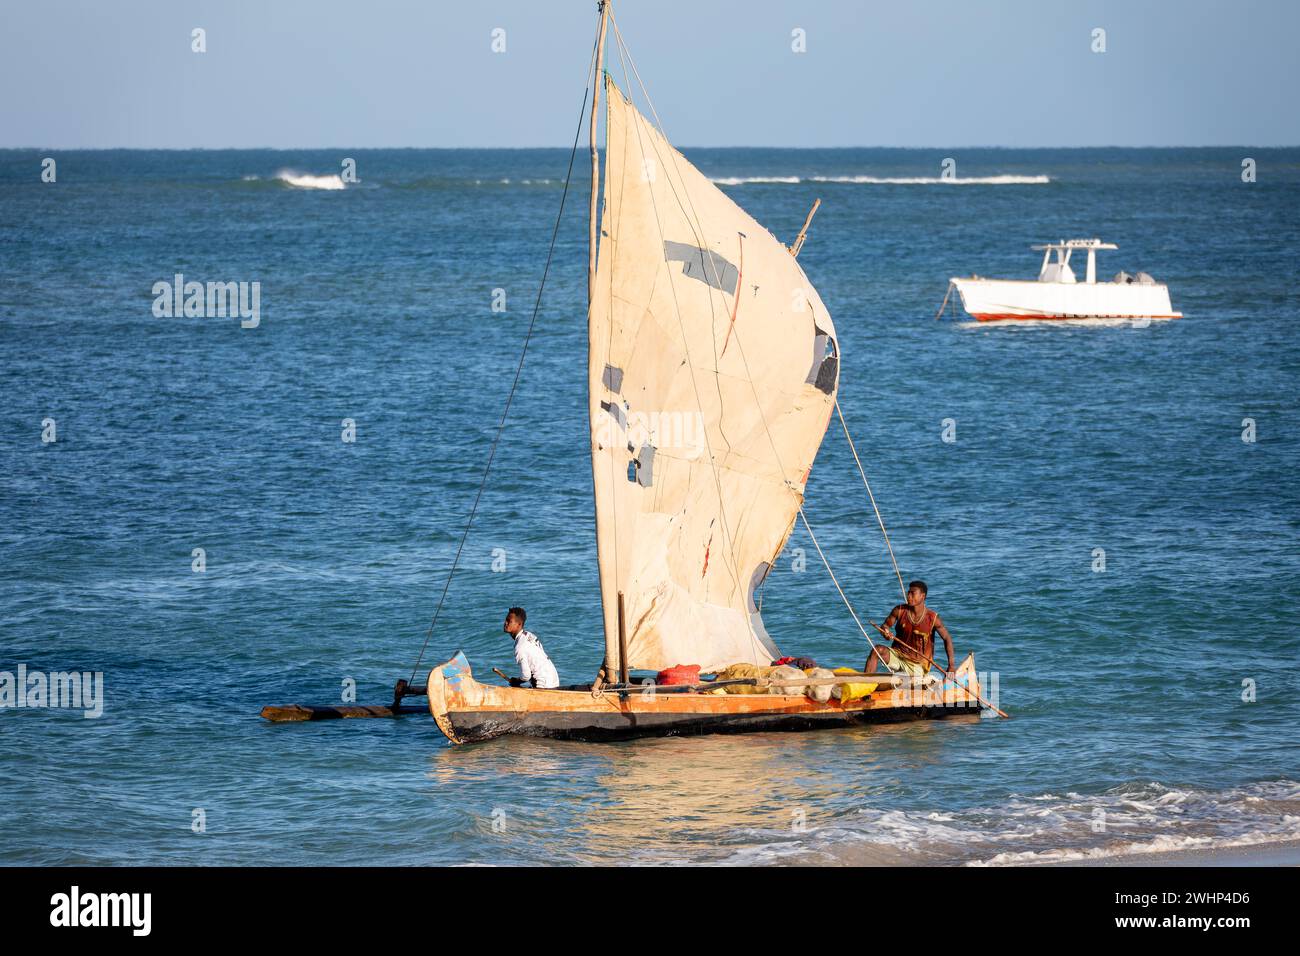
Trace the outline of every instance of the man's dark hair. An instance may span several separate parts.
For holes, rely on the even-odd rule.
[[[524,609],[520,607],[511,607],[508,611],[508,616],[513,616],[519,621],[522,626],[526,621],[526,613]]]
[[[920,580],[913,580],[908,585],[908,590],[919,589],[922,593],[924,595],[928,596],[928,588],[925,582]]]

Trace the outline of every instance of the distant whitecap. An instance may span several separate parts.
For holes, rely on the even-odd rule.
[[[799,176],[775,177],[753,176],[755,177],[716,177],[711,180],[714,184],[727,185],[739,185],[751,183],[798,183],[802,181]]]
[[[769,183],[797,183],[806,182],[856,184],[917,185],[1033,185],[1051,183],[1051,178],[1046,175],[1006,175],[949,178],[939,177],[879,177],[862,175],[844,176],[814,176],[808,177],[784,176],[715,177],[710,181],[719,185],[735,185]]]
[[[338,174],[326,175],[316,175],[299,173],[291,170],[281,170],[276,173],[275,178],[289,185],[300,188],[327,190],[344,190],[346,186]]]

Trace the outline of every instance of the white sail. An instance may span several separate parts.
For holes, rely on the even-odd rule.
[[[619,665],[618,597],[623,594],[628,668],[657,670],[678,664],[700,664],[706,671],[739,662],[767,664],[778,654],[755,606],[754,595],[791,533],[812,463],[832,413],[839,372],[835,329],[820,299],[790,251],[678,154],[606,76],[607,146],[599,256],[589,322],[592,457],[607,665]]]

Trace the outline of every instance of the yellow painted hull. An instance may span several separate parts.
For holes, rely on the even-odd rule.
[[[887,722],[979,715],[977,696],[981,694],[971,655],[956,670],[956,680],[937,681],[927,687],[882,687],[864,699],[843,703],[834,699],[821,704],[804,695],[760,694],[674,693],[653,689],[593,693],[589,688],[544,690],[484,684],[474,680],[467,659],[460,653],[430,672],[427,687],[430,712],[441,731],[455,744],[481,741],[508,734],[597,741],[652,736],[814,729],[872,722]]]

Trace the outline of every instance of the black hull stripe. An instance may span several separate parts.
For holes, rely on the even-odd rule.
[[[775,731],[802,731],[874,723],[892,723],[959,716],[977,716],[978,707],[921,707],[877,709],[857,711],[791,714],[604,714],[553,712],[451,712],[447,715],[459,739],[465,742],[481,741],[508,734],[586,741],[621,740],[644,737]]]

